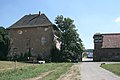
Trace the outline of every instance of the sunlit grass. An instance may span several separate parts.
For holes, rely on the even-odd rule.
[[[5,68],[9,68],[13,67],[12,69],[6,69],[4,68],[5,70],[0,71],[0,80],[21,80],[28,79],[34,77],[40,76],[42,73],[47,72],[53,70],[55,70],[47,76],[44,80],[49,80],[51,76],[51,80],[55,80],[57,78],[61,75],[65,73],[72,65],[72,63],[53,63],[39,64],[36,65],[30,64],[27,65],[31,65],[31,66],[24,66],[28,63],[16,63],[22,66],[25,65],[23,66],[25,67],[21,67],[19,66],[18,68],[14,68],[13,66],[14,62],[4,62],[6,63],[1,62],[2,66],[1,64],[1,68],[5,66],[7,67]],[[11,64],[10,65],[10,66],[7,65]]]
[[[102,65],[101,66],[101,67],[112,72],[117,75],[120,76],[120,64],[104,64]]]
[[[64,65],[60,66],[54,71],[48,75],[43,78],[42,80],[55,80],[59,78],[59,77],[67,72],[73,64],[69,63],[65,63],[67,64],[62,64]]]

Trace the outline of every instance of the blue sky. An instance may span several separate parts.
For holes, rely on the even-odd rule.
[[[120,0],[0,0],[0,26],[8,27],[25,15],[30,14],[38,13],[40,11],[46,14],[50,20],[54,23],[54,20],[57,15],[63,15],[64,17],[68,17],[74,20],[74,24],[75,24],[79,34],[80,34],[80,38],[81,38],[86,49],[93,48],[94,48],[93,43],[93,35],[96,33],[120,33]]]

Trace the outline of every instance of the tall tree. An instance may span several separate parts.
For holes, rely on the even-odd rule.
[[[7,58],[8,50],[9,41],[6,29],[4,27],[0,27],[0,58],[1,60],[5,60]]]
[[[61,48],[62,60],[65,61],[78,61],[79,60],[80,61],[82,56],[83,48],[82,40],[79,38],[79,33],[78,35],[76,27],[73,23],[74,21],[73,20],[69,18],[65,18],[61,15],[59,16],[57,16],[55,20],[55,22],[60,31],[58,33],[57,31],[57,36],[60,38],[61,42]]]

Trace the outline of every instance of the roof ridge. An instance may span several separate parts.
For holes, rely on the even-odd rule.
[[[48,18],[45,14],[41,13],[43,14],[38,13],[40,14],[32,14],[26,15],[24,16],[12,25],[8,28],[20,28],[24,26],[24,27],[31,26],[31,27],[35,25],[42,26],[53,25],[53,24]]]
[[[97,34],[93,34],[96,35],[120,35],[120,33],[95,33]]]
[[[101,35],[120,35],[120,33],[104,33]]]

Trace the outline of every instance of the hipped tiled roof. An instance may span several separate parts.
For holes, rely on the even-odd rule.
[[[41,13],[37,14],[32,14],[26,15],[19,20],[8,28],[20,28],[31,27],[40,26],[44,26],[53,25],[51,21],[47,18],[45,14],[39,14]]]

